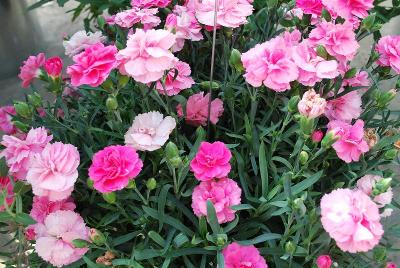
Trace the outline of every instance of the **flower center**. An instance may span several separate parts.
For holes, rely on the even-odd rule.
[[[137,131],[138,133],[145,134],[149,135],[153,137],[156,133],[156,129],[154,128],[138,128]]]

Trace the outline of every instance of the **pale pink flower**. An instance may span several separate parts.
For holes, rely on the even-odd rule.
[[[141,29],[137,29],[135,33],[129,36],[126,48],[118,52],[117,57],[120,64],[119,66],[119,70],[122,74],[132,76],[137,82],[148,83],[161,79],[165,71],[173,68],[175,63],[177,60],[170,50],[175,43],[175,36],[167,30],[153,30],[144,31]]]
[[[298,104],[298,109],[301,115],[302,115],[310,119],[315,118],[321,115],[325,112],[326,105],[326,101],[325,99],[320,97],[320,95],[315,92],[313,88],[305,92],[302,98]]]
[[[311,138],[314,143],[319,143],[322,139],[324,137],[324,133],[320,130],[316,130],[312,133]]]
[[[299,74],[298,68],[291,58],[290,48],[289,47],[286,40],[281,35],[262,44],[258,44],[247,52],[242,55],[241,59],[246,72],[244,76],[248,83],[255,87],[259,87],[263,84],[275,91],[281,92],[290,89],[290,82],[294,81],[298,78]]]
[[[35,249],[38,255],[44,260],[57,267],[61,267],[72,263],[80,259],[88,250],[88,248],[75,248],[72,242],[76,239],[89,240],[88,235],[89,231],[80,215],[70,210],[59,210],[48,215],[43,224],[39,224],[35,229],[38,237],[36,241]]]
[[[185,121],[189,124],[195,126],[206,126],[208,118],[208,110],[210,95],[208,92],[204,97],[204,92],[200,92],[189,97],[186,104],[186,114]],[[218,98],[211,101],[210,118],[210,122],[215,125],[218,121],[220,116],[222,115],[224,110],[223,107],[223,102]],[[179,117],[185,117],[181,103],[177,107],[177,113]]]
[[[137,115],[134,120],[132,125],[125,135],[125,144],[131,146],[135,149],[141,151],[153,151],[158,149],[162,147],[169,138],[169,136],[173,130],[176,126],[176,122],[174,118],[170,116],[165,117],[160,113],[156,111],[145,113]]]
[[[345,79],[344,78],[342,86],[359,87],[367,87],[370,85],[370,81],[368,79],[368,73],[365,71],[359,71],[353,78]]]
[[[171,13],[167,16],[165,24],[166,29],[174,32],[176,37],[176,44],[172,48],[174,52],[180,51],[183,48],[185,40],[199,41],[203,39],[203,36],[201,32],[202,28],[198,22],[195,16],[194,11],[189,10],[187,7],[183,6],[176,5],[174,8],[173,13]]]
[[[381,218],[390,217],[392,215],[393,211],[393,209],[389,208],[385,208],[383,212],[380,214]]]
[[[321,1],[322,0],[296,0],[296,7],[301,9],[302,10],[304,14],[311,14],[320,16],[322,11],[323,5]]]
[[[352,24],[346,22],[343,24],[334,24],[331,22],[322,21],[316,28],[312,30],[309,36],[309,40],[312,44],[317,45],[323,45],[329,54],[335,57],[341,61],[345,61],[352,60],[356,53],[359,47],[359,45],[356,40],[355,35]]]
[[[219,0],[217,10],[217,25],[226,27],[235,28],[247,23],[247,17],[253,13],[253,8],[252,1],[244,0],[225,0],[223,1]],[[215,0],[200,0],[196,2],[196,17],[200,23],[209,26],[214,26],[214,14]]]
[[[326,7],[327,9],[331,10],[336,14],[341,17],[345,19],[349,19],[355,16],[359,18],[364,18],[368,16],[368,10],[372,8],[373,8],[373,0],[322,0],[322,2]]]
[[[389,66],[398,74],[400,74],[400,36],[384,36],[379,40],[377,45],[376,46],[376,50],[380,55],[379,59],[377,61],[378,64],[382,66]]]
[[[317,258],[316,263],[318,268],[331,268],[332,262],[331,257],[328,255],[321,255]]]
[[[27,172],[30,166],[30,162],[34,155],[41,152],[45,147],[52,139],[52,135],[48,136],[46,128],[36,128],[29,131],[26,137],[22,139],[12,136],[4,135],[1,144],[6,147],[0,154],[0,158],[5,157],[7,165],[9,168],[9,172],[18,179],[25,180]]]
[[[231,166],[229,162],[232,156],[230,151],[224,143],[219,141],[213,143],[205,142],[201,142],[195,157],[191,162],[190,165],[191,170],[196,178],[201,181],[206,181],[211,180],[215,178],[223,178],[227,177],[231,169]]]
[[[17,131],[17,129],[11,120],[13,115],[16,115],[16,112],[14,106],[9,105],[11,106],[6,106],[0,107],[0,131],[4,132],[4,134],[8,135],[12,135],[16,133]]]
[[[45,61],[45,55],[44,53],[40,53],[36,56],[29,56],[27,60],[23,62],[23,64],[20,68],[20,72],[18,76],[22,81],[22,87],[24,88],[28,87],[35,78],[39,77],[41,73],[41,69],[40,68],[44,65]]]
[[[105,38],[100,31],[98,31],[94,33],[87,33],[84,31],[78,31],[68,40],[63,41],[63,45],[65,49],[65,54],[71,57],[78,54],[83,51],[87,48],[95,44],[102,43],[106,40],[106,36]]]
[[[161,23],[161,19],[155,15],[158,13],[158,8],[142,9],[135,7],[131,8],[133,9],[123,11],[116,14],[114,19],[114,23],[124,28],[129,28],[138,23],[142,23],[144,30],[152,29]]]
[[[109,146],[98,152],[93,157],[92,163],[89,169],[89,178],[94,181],[94,188],[103,193],[107,193],[123,189],[128,185],[129,181],[134,179],[140,172],[143,166],[143,163],[136,151],[133,147],[116,145],[117,146]]]
[[[72,86],[79,86],[84,84],[96,87],[103,83],[108,77],[110,73],[113,69],[117,67],[117,62],[115,56],[117,52],[117,48],[113,45],[108,46],[104,46],[102,43],[98,43],[87,48],[79,54],[74,56],[72,60],[76,63],[68,67],[67,72],[71,77],[71,82]]]
[[[338,120],[342,121],[349,122],[353,119],[357,118],[361,115],[362,109],[361,107],[362,103],[361,97],[357,91],[352,91],[336,99],[330,100],[327,103],[325,114],[329,120]]]
[[[168,6],[171,2],[171,0],[131,0],[131,6],[134,7],[147,8],[154,7],[158,7],[163,8]]]
[[[199,185],[194,188],[192,196],[192,208],[195,215],[199,217],[203,216],[207,216],[207,201],[211,201],[214,206],[216,213],[218,221],[220,224],[232,221],[235,217],[235,211],[231,207],[235,205],[239,205],[241,202],[241,189],[235,181],[228,178],[225,178],[217,180],[202,181]]]
[[[182,90],[187,89],[192,87],[195,82],[190,76],[191,74],[191,70],[189,64],[181,61],[177,61],[172,69],[168,71],[167,76],[166,74],[164,85],[159,81],[157,82],[156,87],[159,93],[165,95],[171,96],[179,94]]]
[[[264,258],[260,254],[260,253],[256,247],[252,245],[247,246],[243,246],[235,242],[233,242],[224,249],[222,253],[224,257],[224,263],[226,268],[269,268]]]
[[[0,175],[0,194],[1,196],[4,190],[6,195],[7,196],[3,196],[1,201],[2,205],[0,205],[0,211],[4,211],[5,209],[4,201],[4,197],[7,204],[9,206],[13,203],[14,199],[13,185],[9,177],[1,177]]]
[[[30,216],[38,223],[44,223],[45,218],[51,213],[60,210],[71,210],[71,211],[75,210],[76,206],[73,201],[72,198],[68,198],[63,200],[55,201],[51,201],[46,197],[34,196],[33,199],[32,208],[30,212]]]
[[[50,201],[56,201],[64,199],[70,196],[71,192],[73,191],[74,185],[78,177],[78,173],[77,169],[80,162],[80,157],[77,148],[70,144],[64,144],[60,142],[57,142],[53,144],[48,144],[40,154],[34,155],[27,174],[27,180],[32,186],[32,190],[35,195],[48,197]]]
[[[53,77],[57,77],[61,75],[63,66],[63,62],[61,58],[58,56],[55,57],[47,58],[44,64],[44,68],[49,76]]]
[[[337,245],[341,250],[352,253],[369,251],[378,244],[384,232],[380,220],[379,210],[377,206],[366,194],[359,190],[353,191],[349,189],[337,189],[330,193],[323,196],[321,200],[321,220],[323,227],[336,242]]]
[[[369,147],[367,143],[364,139],[364,121],[359,119],[355,123],[353,126],[345,122],[339,121],[331,121],[328,125],[328,131],[332,131],[340,138],[332,146],[335,150],[338,157],[347,163],[354,161],[359,161],[361,155],[369,151]]]
[[[388,188],[386,192],[380,194],[375,196],[372,196],[372,192],[374,187],[376,183],[382,179],[384,179],[380,176],[374,175],[366,175],[362,177],[357,181],[357,187],[366,194],[370,196],[377,203],[380,208],[391,203],[393,196],[392,188],[390,187]]]

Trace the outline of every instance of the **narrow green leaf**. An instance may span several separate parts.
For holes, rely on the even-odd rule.
[[[242,241],[238,241],[239,244],[244,245],[253,245],[267,241],[272,240],[280,239],[281,237],[281,235],[280,234],[272,233],[267,233],[269,234],[264,234],[256,237],[252,239]]]
[[[261,142],[261,144],[259,150],[259,165],[261,180],[261,184],[262,192],[261,196],[266,197],[268,193],[268,186],[269,188],[268,181],[268,167],[266,158],[266,154],[265,150],[266,150],[264,142]]]
[[[210,200],[208,200],[207,203],[207,218],[210,226],[214,234],[219,234],[221,231],[220,225],[219,225],[216,213],[214,206]]]
[[[17,222],[24,225],[25,226],[32,225],[30,224],[35,224],[36,222],[31,216],[25,213],[17,213],[15,217],[16,222]]]
[[[219,251],[217,255],[217,258],[218,268],[225,268],[224,256],[223,256],[221,251]]]

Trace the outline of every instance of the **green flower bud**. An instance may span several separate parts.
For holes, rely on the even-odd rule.
[[[30,128],[29,125],[26,124],[19,121],[13,121],[13,123],[17,128],[23,132],[28,132],[29,128]]]
[[[151,178],[147,180],[146,185],[147,189],[151,191],[152,190],[156,189],[157,185],[157,182],[155,178]]]
[[[318,45],[316,51],[318,56],[323,57],[321,58],[327,59],[329,55],[327,51],[323,45]]]
[[[299,210],[300,215],[303,216],[304,216],[307,210],[306,205],[305,207],[304,202],[302,198],[296,198],[293,202],[293,209],[297,210],[298,212]]]
[[[357,70],[356,68],[352,68],[346,72],[344,76],[345,79],[349,79],[355,77],[356,73],[357,75]]]
[[[125,87],[128,83],[130,78],[129,76],[120,75],[119,79],[118,80],[118,87],[121,88]]]
[[[386,92],[385,92],[377,90],[374,93],[375,101],[377,102],[377,106],[380,108],[384,108],[385,107],[395,98],[396,94],[397,93],[395,89],[392,89]]]
[[[338,140],[339,137],[335,135],[335,133],[331,131],[329,131],[322,140],[321,143],[322,147],[326,149],[330,148],[333,144],[334,143]]]
[[[88,187],[91,189],[94,189],[94,181],[90,178],[88,178],[86,182]]]
[[[307,136],[311,135],[311,134],[314,129],[314,119],[305,117],[306,116],[301,116],[300,121],[300,129],[301,129],[303,134]]]
[[[216,240],[216,244],[221,247],[225,245],[227,242],[227,235],[223,234],[218,234]]]
[[[209,90],[210,88],[210,81],[204,81],[200,83],[201,88],[207,90]],[[213,81],[211,85],[211,89],[215,90],[215,89],[219,89],[220,88],[220,84],[217,82]]]
[[[114,86],[113,82],[110,78],[108,79],[104,82],[102,82],[104,83],[100,86],[108,92],[112,92],[114,88]]]
[[[37,107],[41,107],[42,105],[42,99],[40,95],[36,92],[33,93],[35,94],[32,94],[28,95],[28,102],[33,105],[33,106],[37,108]]]
[[[285,245],[285,249],[286,253],[290,254],[288,255],[292,255],[294,254],[296,249],[296,245],[291,241],[288,241]]]
[[[165,156],[167,160],[168,162],[168,160],[173,158],[179,156],[179,150],[175,143],[169,141],[165,148]]]
[[[81,239],[74,239],[72,242],[73,246],[76,248],[84,248],[88,246],[89,245],[88,241]]]
[[[103,233],[98,230],[94,228],[91,228],[89,231],[89,237],[91,241],[95,244],[99,246],[103,245],[106,241],[106,238]]]
[[[369,30],[370,32],[373,27],[375,22],[376,14],[370,14],[370,15],[363,19],[362,21],[362,25],[361,27],[368,30],[368,32]]]
[[[116,110],[118,107],[118,102],[116,98],[111,96],[107,98],[106,102],[106,106],[108,110],[113,111],[111,110]]]
[[[309,156],[307,152],[305,151],[301,151],[300,155],[299,156],[299,160],[300,164],[304,165],[305,164],[306,164],[309,158]]]
[[[136,184],[135,180],[132,179],[132,181],[131,179],[126,187],[128,189],[135,189],[136,188]]]
[[[201,126],[197,128],[196,131],[196,138],[200,140],[204,140],[206,136],[206,133],[203,127],[202,128]]]
[[[244,68],[241,61],[241,53],[236,49],[232,49],[229,61],[230,65],[233,67],[240,73],[244,71]]]
[[[298,104],[300,100],[300,96],[296,95],[296,96],[291,97],[288,103],[288,111],[291,113],[296,113],[298,110]]]
[[[378,190],[380,194],[381,193],[384,193],[390,188],[391,184],[392,178],[384,178],[380,180],[375,184],[374,189]]]
[[[382,247],[375,247],[373,251],[373,255],[375,260],[379,262],[381,262],[385,260],[386,260],[386,248]]]
[[[385,160],[394,160],[396,158],[398,151],[395,149],[390,149],[392,150],[387,150],[389,151],[385,152],[384,157]]]
[[[116,196],[115,192],[111,192],[109,193],[104,193],[102,194],[103,198],[107,203],[114,204],[116,203]]]
[[[32,110],[28,104],[24,102],[18,101],[17,100],[14,104],[14,108],[15,108],[17,114],[22,117],[25,118],[31,118],[32,116]]]
[[[182,161],[181,157],[175,157],[173,158],[168,160],[170,165],[175,168],[177,168],[181,166],[182,162]]]

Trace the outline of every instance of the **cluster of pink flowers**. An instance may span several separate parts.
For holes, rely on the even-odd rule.
[[[116,14],[114,18],[114,23],[118,25],[123,28],[129,28],[138,23],[142,23],[144,30],[151,29],[159,25],[161,22],[160,18],[156,16],[158,9],[156,8],[141,9],[137,7],[133,7],[132,9],[123,11]]]
[[[250,267],[253,268],[269,268],[264,258],[260,254],[257,248],[251,245],[249,246],[243,246],[235,242],[230,244],[223,250],[224,262],[226,268]]]

